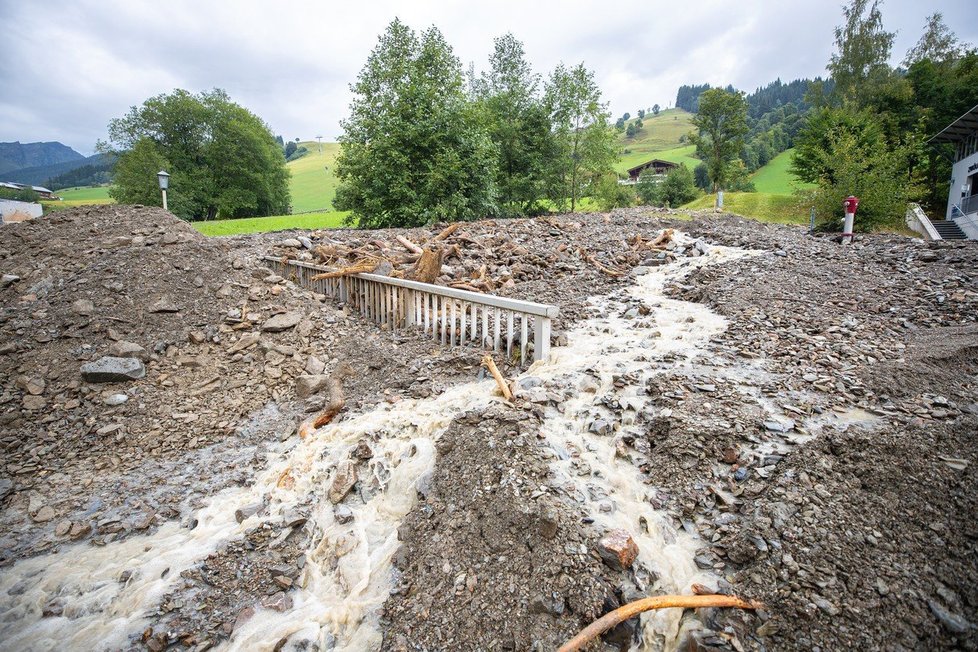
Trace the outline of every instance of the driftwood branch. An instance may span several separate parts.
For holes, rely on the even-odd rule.
[[[432,239],[435,241],[441,241],[447,238],[453,233],[461,226],[462,222],[456,222],[451,224],[443,230]]]
[[[639,614],[649,610],[667,608],[696,608],[719,607],[750,609],[763,608],[763,603],[745,600],[735,596],[719,595],[696,595],[690,596],[666,595],[646,598],[629,603],[604,615],[583,630],[579,634],[559,648],[558,652],[576,652],[606,631]]]
[[[422,254],[422,248],[415,244],[405,237],[401,235],[396,235],[395,239],[401,244],[409,251],[415,254]]]
[[[513,400],[513,394],[501,374],[492,357],[487,354],[482,358],[482,363],[489,371],[495,380],[500,391],[505,399],[509,401]]]

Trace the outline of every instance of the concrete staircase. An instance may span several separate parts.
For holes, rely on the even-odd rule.
[[[942,240],[962,240],[967,239],[965,234],[955,222],[951,220],[936,220],[931,223],[940,235]]]

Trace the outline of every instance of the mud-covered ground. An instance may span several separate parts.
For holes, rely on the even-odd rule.
[[[516,401],[467,410],[437,436],[435,467],[418,486],[416,504],[397,526],[390,595],[379,617],[384,650],[553,649],[603,612],[628,599],[664,592],[666,569],[612,570],[597,553],[603,514],[624,511],[624,498],[600,488],[609,475],[640,476],[650,507],[695,546],[695,569],[712,578],[711,588],[765,602],[763,611],[687,613],[675,642],[693,649],[974,649],[978,644],[975,423],[978,419],[978,249],[970,243],[925,243],[897,236],[863,236],[851,247],[796,229],[723,216],[634,209],[611,214],[470,223],[457,231],[442,281],[481,274],[493,278],[499,293],[561,306],[553,341],[558,352],[580,324],[622,314],[656,338],[656,308],[630,293],[640,275],[702,252],[682,249],[660,252],[635,242],[674,227],[703,243],[755,250],[751,256],[693,269],[667,286],[667,296],[705,306],[728,321],[689,361],[680,354],[636,356],[624,375],[584,404],[596,435],[613,444],[613,473],[573,456],[566,461],[546,427],[589,391],[586,371],[537,385],[533,369],[523,374]],[[78,210],[0,230],[0,375],[2,466],[0,470],[0,573],[16,573],[19,560],[154,535],[168,521],[195,527],[195,510],[224,488],[249,486],[282,449],[296,445],[296,423],[324,406],[328,391],[296,396],[300,377],[332,377],[345,362],[355,371],[342,379],[347,404],[338,424],[379,406],[428,397],[480,376],[479,351],[443,348],[418,336],[383,331],[263,268],[261,254],[304,256],[302,241],[397,245],[390,231],[295,232],[207,240],[159,210],[108,207]],[[133,647],[202,649],[235,641],[236,630],[267,610],[302,620],[307,557],[322,536],[312,511],[326,498],[311,491],[298,512],[275,513],[273,487],[258,504],[241,506],[242,530],[177,574],[128,640]],[[37,611],[19,611],[17,596],[31,589],[26,578],[0,596],[0,630],[9,634],[44,619],[71,619],[72,594],[53,588]],[[93,384],[81,379],[80,365],[110,353],[117,342],[138,344],[147,375],[125,383]],[[348,456],[360,479],[336,505],[358,515],[376,490],[363,478],[375,465],[359,445]],[[594,647],[627,648],[640,634],[633,622]],[[565,471],[600,489],[582,499],[567,489]],[[270,318],[299,312],[284,331],[262,329]],[[289,650],[311,645],[300,631],[278,642]],[[397,231],[422,245],[438,230]],[[649,402],[636,415],[628,402],[636,392]]]

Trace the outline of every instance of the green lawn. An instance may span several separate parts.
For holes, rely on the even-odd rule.
[[[344,226],[343,220],[348,213],[332,211],[297,215],[288,215],[254,218],[231,219],[200,222],[193,222],[192,226],[204,235],[211,236],[218,236],[278,231],[292,229],[311,229],[336,228]]]
[[[89,187],[81,187],[67,188],[59,190],[54,193],[66,201],[73,201],[77,202],[84,201],[91,201],[91,203],[112,203],[114,200],[109,197],[110,186],[106,185],[105,186]]]
[[[332,209],[332,203],[338,183],[334,173],[334,162],[340,148],[338,143],[322,143],[322,151],[320,155],[319,144],[316,140],[298,143],[308,148],[310,153],[294,161],[288,162],[287,167],[291,173],[290,188],[293,214],[309,211],[327,211]]]
[[[790,165],[794,150],[790,149],[779,154],[767,164],[755,172],[752,177],[756,190],[761,193],[785,194],[790,196],[795,190],[812,188],[816,185],[797,180],[790,172]]]
[[[799,197],[789,194],[764,193],[760,192],[747,193],[739,192],[724,192],[724,211],[763,221],[790,224],[807,224],[809,220],[809,214],[810,206]],[[712,209],[715,202],[715,195],[709,193],[682,207],[697,210]]]

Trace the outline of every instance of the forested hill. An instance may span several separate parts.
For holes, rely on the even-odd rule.
[[[16,142],[0,142],[0,174],[28,168],[47,166],[74,161],[80,161],[86,157],[60,142],[46,142],[22,143]]]
[[[823,83],[825,92],[831,92],[831,81],[824,81],[818,77],[812,80],[806,79],[798,79],[785,83],[778,79],[745,96],[748,106],[748,114],[753,118],[757,118],[779,107],[789,104],[794,104],[797,109],[803,111],[807,110],[809,106],[804,97],[811,83],[818,82]],[[708,84],[692,85],[682,85],[677,91],[676,106],[690,112],[694,113],[698,110],[699,97],[701,93],[712,87]],[[733,86],[727,85],[726,90],[731,91],[735,90]]]

